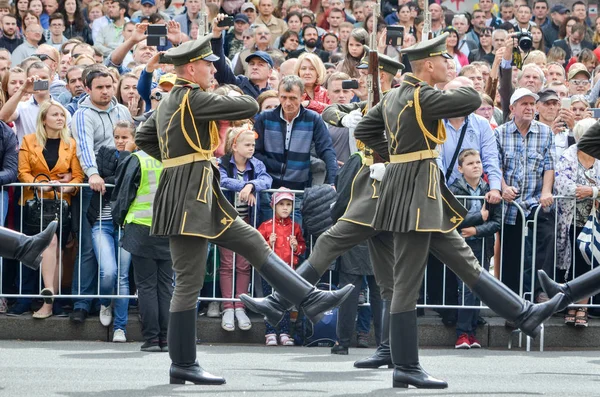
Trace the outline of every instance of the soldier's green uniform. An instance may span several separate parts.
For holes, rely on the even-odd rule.
[[[211,160],[213,151],[219,146],[219,137],[215,119],[238,120],[252,118],[258,110],[258,105],[254,99],[248,96],[232,97],[216,95],[206,91],[196,83],[178,76],[173,88],[150,117],[136,132],[136,144],[149,155],[161,161],[164,167],[154,201],[152,234],[168,237],[176,280],[170,311],[168,339],[169,351],[172,362],[170,373],[171,383],[224,384],[225,380],[207,373],[196,362],[196,312],[197,298],[204,281],[208,240],[244,256],[276,290],[282,290],[288,300],[302,308],[310,319],[317,321],[321,312],[339,305],[352,290],[352,286],[341,292],[325,292],[317,290],[274,254],[258,231],[240,219],[237,213],[220,190],[220,172]],[[219,59],[212,53],[209,35],[167,51],[166,60],[177,66],[198,62],[213,62]]]
[[[377,368],[384,365],[391,365],[389,346],[389,312],[393,291],[393,267],[394,259],[392,233],[377,231],[371,227],[380,190],[380,181],[370,178],[370,166],[374,161],[371,149],[365,148],[364,152],[352,154],[361,157],[362,164],[352,181],[350,198],[345,211],[336,224],[331,227],[318,238],[309,258],[298,267],[297,271],[309,281],[316,283],[336,258],[367,239],[375,277],[382,297],[382,330],[381,343],[373,356],[356,362],[355,366],[365,368]],[[243,298],[244,302],[248,302],[253,309],[264,314],[272,324],[278,323],[286,307],[281,305],[276,294],[263,300]],[[357,109],[364,111],[368,104],[364,101],[359,103],[331,105],[325,109],[322,115],[325,122],[331,125],[342,127],[341,121],[346,114]],[[380,69],[393,75],[399,70],[405,66],[386,56],[379,55]],[[360,65],[366,66],[366,55]]]
[[[476,110],[482,101],[474,88],[465,87],[449,91],[439,91],[412,74],[408,74],[399,88],[393,90],[363,118],[355,130],[355,136],[378,153],[389,154],[390,163],[386,168],[372,225],[375,229],[393,232],[395,257],[394,272],[394,290],[391,307],[390,326],[392,360],[396,366],[393,377],[393,387],[403,387],[446,388],[448,383],[433,378],[420,367],[418,357],[418,337],[415,311],[429,250],[459,276],[481,300],[500,315],[516,323],[527,334],[535,337],[539,332],[539,324],[551,315],[559,301],[555,300],[543,305],[533,305],[512,292],[487,272],[483,272],[471,250],[456,230],[466,212],[443,182],[444,178],[436,163],[436,145],[445,142],[446,134],[442,119],[466,116]],[[452,59],[446,51],[446,34],[403,50],[411,62],[439,56]],[[424,69],[422,75],[433,80],[434,76]]]

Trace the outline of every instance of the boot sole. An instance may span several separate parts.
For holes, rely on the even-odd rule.
[[[388,368],[386,369],[393,369],[395,365],[391,364],[372,365],[356,365],[356,362],[354,365],[355,368],[364,369],[378,369],[385,366]]]
[[[254,302],[251,297],[244,295],[240,295],[240,299],[244,304],[246,306],[252,311],[259,314],[263,315],[265,321],[266,321],[272,326],[276,328],[279,324],[283,318],[284,314],[285,313],[281,312],[281,316],[275,324],[274,322],[274,318],[270,318],[266,316]]]
[[[170,377],[170,384],[184,384],[188,382],[198,385],[222,385],[226,384],[226,380],[220,381],[209,381],[197,382],[178,378]]]
[[[307,318],[313,325],[318,323],[324,316],[324,312],[328,311],[340,306],[349,296],[352,292],[355,287],[353,284],[351,289],[350,287],[345,294],[341,295],[338,301],[332,306],[314,315],[310,315],[305,312],[307,311],[304,312]]]
[[[411,385],[416,388],[425,389],[445,389],[449,387],[447,385],[431,386],[419,386],[412,384],[401,382],[393,381],[393,388],[408,388],[410,384]]]
[[[559,308],[564,298],[564,293],[558,293],[548,301],[543,304],[538,304],[545,306],[544,314],[536,317],[538,318],[530,325],[527,324],[527,320],[522,323],[519,327],[523,333],[535,339],[539,334],[541,330],[541,326],[540,325],[553,315]],[[539,318],[543,318],[540,322]]]

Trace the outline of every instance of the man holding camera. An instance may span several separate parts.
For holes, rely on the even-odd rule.
[[[27,71],[28,82],[22,86],[17,91],[0,109],[0,120],[7,123],[14,122],[20,147],[24,135],[35,132],[40,105],[51,98],[49,88],[52,74],[50,69],[47,64],[40,61],[32,64],[28,67]],[[27,101],[21,102],[21,100],[25,94],[33,94]],[[70,115],[68,115],[67,125],[70,123]]]
[[[223,31],[227,29],[227,26],[219,26],[220,22],[227,18],[225,14],[220,14],[213,20],[212,27],[212,34],[211,45],[212,51],[219,59],[213,63],[216,69],[215,78],[219,84],[233,84],[241,88],[244,93],[251,96],[255,99],[263,92],[278,87],[270,87],[268,81],[273,69],[273,61],[269,54],[263,51],[257,51],[246,55],[245,61],[248,65],[249,71],[248,77],[244,74],[240,74],[236,76],[229,66],[226,62],[223,50]],[[263,26],[259,26],[257,30],[261,29],[266,32],[269,30]],[[241,55],[246,54],[243,51]],[[238,63],[242,61],[241,57]]]

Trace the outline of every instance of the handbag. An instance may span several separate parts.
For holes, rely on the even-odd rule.
[[[592,266],[592,262],[597,265],[600,263],[600,223],[597,218],[595,201],[594,204],[582,231],[577,238],[577,245],[584,259],[588,265]]]
[[[59,220],[64,243],[66,243],[66,238],[70,232],[71,226],[71,214],[69,205],[67,201],[58,197],[57,189],[53,188],[54,194],[54,198],[42,199],[38,196],[38,189],[34,188],[34,198],[26,201],[24,210],[25,216],[23,222],[25,234],[35,234],[46,228],[52,221]],[[40,174],[35,177],[33,182],[35,183],[39,177],[43,176],[47,178],[46,182],[50,182],[50,177],[45,174]]]

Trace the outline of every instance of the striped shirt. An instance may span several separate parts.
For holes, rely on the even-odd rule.
[[[523,208],[526,217],[531,213],[532,209],[538,206],[542,191],[544,172],[555,169],[556,157],[554,135],[548,126],[535,120],[531,122],[530,128],[524,139],[513,120],[502,125],[495,130],[497,137],[499,157],[505,183],[518,189],[519,195],[515,201]],[[515,225],[518,211],[515,205],[505,205],[504,223]]]

